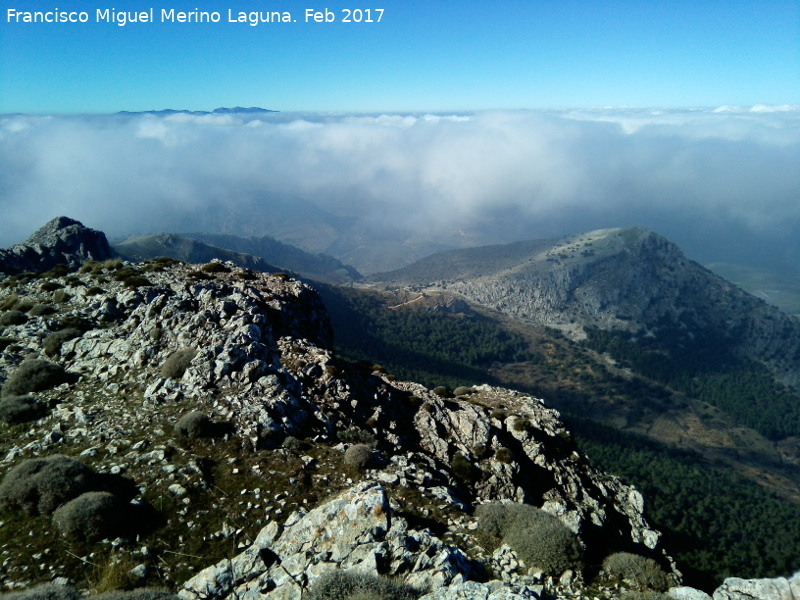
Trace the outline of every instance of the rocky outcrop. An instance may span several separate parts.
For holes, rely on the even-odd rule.
[[[271,596],[293,598],[323,569],[336,565],[392,574],[424,587],[451,587],[448,597],[459,597],[459,586],[489,569],[506,582],[481,587],[487,598],[512,598],[512,585],[525,599],[545,582],[523,567],[510,549],[495,556],[481,547],[474,535],[473,507],[488,501],[523,501],[555,514],[577,537],[591,565],[613,551],[633,551],[653,557],[668,571],[673,569],[658,535],[645,521],[641,494],[618,480],[595,471],[575,447],[557,412],[529,395],[487,385],[474,387],[455,398],[445,398],[416,383],[397,381],[378,370],[344,362],[332,352],[330,328],[318,295],[307,285],[281,274],[254,273],[218,261],[202,267],[155,260],[136,265],[96,264],[69,276],[49,275],[47,282],[18,280],[9,292],[17,302],[50,303],[54,310],[6,327],[2,334],[14,342],[0,349],[0,379],[6,379],[24,359],[41,355],[47,333],[67,323],[83,327],[48,355],[78,380],[36,393],[38,403],[51,409],[23,439],[3,443],[1,464],[6,470],[28,457],[62,453],[89,460],[100,473],[124,474],[139,486],[134,503],[173,506],[165,517],[168,529],[186,544],[187,537],[200,547],[215,540],[235,539],[239,554],[207,568],[186,584],[184,593],[213,599],[270,592]],[[127,541],[125,555],[142,562],[140,570],[174,578],[191,552],[160,542],[156,531],[151,538]],[[374,449],[369,471],[359,472],[342,467],[347,447],[365,439]],[[28,567],[0,549],[1,578],[18,578]],[[176,426],[184,415],[204,417],[198,436],[211,436],[208,442],[184,441],[193,429]],[[234,486],[236,479],[250,482],[220,495],[220,485]],[[314,501],[323,489],[335,497]],[[307,450],[288,450],[291,439]],[[50,579],[62,572],[56,566],[46,574]],[[197,523],[209,523],[213,529],[199,529]]]
[[[452,583],[460,583],[479,573],[460,549],[446,545],[428,531],[414,529],[393,511],[386,493],[379,484],[366,482],[355,486],[328,503],[307,513],[298,512],[291,515],[283,525],[272,523],[263,529],[249,548],[231,560],[225,560],[201,572],[182,586],[179,595],[186,600],[225,599],[257,599],[265,593],[272,600],[299,600],[304,590],[321,574],[333,569],[355,570],[392,576],[403,576],[406,582],[420,589],[439,588]]]
[[[101,261],[112,257],[113,253],[104,233],[84,226],[78,221],[62,216],[50,221],[38,230],[23,243],[12,246],[5,250],[0,250],[0,273],[13,274],[26,271],[35,272],[47,271],[58,265],[66,265],[69,269],[73,269],[90,260]]]
[[[713,600],[795,600],[800,597],[800,574],[796,574],[790,578],[752,579],[727,578],[719,588],[713,593]]]

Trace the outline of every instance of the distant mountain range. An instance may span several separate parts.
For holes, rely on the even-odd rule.
[[[232,108],[221,107],[210,111],[196,111],[180,109],[168,109],[144,111],[120,111],[116,114],[123,115],[131,115],[144,114],[161,115],[182,114],[182,113],[195,115],[224,114],[236,114],[259,115],[264,115],[279,112],[279,111],[270,110],[257,107],[250,107],[246,108],[237,106]]]
[[[230,235],[196,234],[181,235],[169,233],[132,237],[114,245],[114,250],[127,260],[138,261],[164,256],[192,263],[204,263],[214,259],[229,261],[246,268],[268,272],[284,270],[295,273],[304,278],[326,283],[343,284],[358,280],[362,277],[356,270],[327,255],[310,253],[266,236],[259,238],[241,238]]]

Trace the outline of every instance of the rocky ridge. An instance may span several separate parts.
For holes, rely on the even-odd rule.
[[[31,389],[27,399],[38,407],[34,417],[2,425],[0,471],[6,475],[29,459],[67,454],[104,476],[109,490],[127,489],[126,503],[147,521],[134,533],[95,541],[66,539],[54,532],[46,516],[23,518],[7,504],[0,509],[0,581],[6,590],[64,578],[92,590],[101,586],[91,572],[121,572],[126,585],[161,585],[177,591],[186,600],[249,597],[300,598],[331,568],[393,576],[424,591],[423,600],[620,597],[626,584],[605,582],[596,572],[604,557],[620,550],[655,558],[676,584],[680,576],[644,516],[641,494],[618,480],[597,472],[575,448],[557,413],[532,396],[487,385],[456,389],[457,395],[394,379],[376,366],[348,364],[334,356],[325,311],[314,289],[285,275],[256,273],[217,261],[198,267],[161,259],[133,265],[111,260],[84,265],[80,273],[21,274],[3,279],[0,300],[2,323],[0,359],[1,404],[12,399],[9,382],[30,359],[46,360],[68,372],[67,379]],[[547,574],[528,567],[511,546],[488,547],[478,532],[474,507],[496,501],[528,503],[556,516],[574,535],[585,555],[586,569]],[[361,466],[348,463],[349,450],[366,443],[370,459]],[[671,598],[702,598],[700,591],[673,588]],[[725,583],[734,594],[752,584]],[[783,594],[781,582],[763,588]]]
[[[48,270],[58,265],[64,265],[70,269],[75,269],[85,262],[91,260],[101,261],[112,257],[113,253],[104,233],[85,227],[78,221],[65,217],[57,217],[46,224],[29,237],[25,242],[0,251],[0,273],[14,274],[26,271],[40,272]]]
[[[578,537],[587,554],[597,560],[613,550],[634,550],[657,558],[667,570],[673,569],[656,533],[643,518],[641,495],[623,483],[596,472],[576,450],[556,413],[537,399],[508,390],[484,386],[463,390],[461,397],[445,398],[415,383],[394,381],[382,371],[341,362],[330,351],[330,332],[320,300],[311,287],[284,276],[255,273],[213,262],[204,270],[160,260],[133,266],[111,262],[85,266],[83,274],[10,277],[4,283],[4,308],[47,304],[54,309],[41,316],[30,308],[25,322],[5,326],[0,375],[7,382],[24,361],[35,357],[55,362],[74,376],[73,381],[31,394],[50,413],[28,424],[9,426],[2,447],[4,472],[28,458],[64,454],[78,458],[99,472],[123,476],[138,486],[132,502],[159,508],[167,497],[170,510],[160,509],[169,529],[204,539],[232,537],[243,548],[267,548],[281,559],[255,577],[269,588],[290,587],[274,597],[296,597],[323,567],[352,564],[399,576],[434,589],[485,577],[493,558],[474,540],[474,505],[499,500],[528,502],[558,516]],[[329,550],[315,534],[315,553],[296,545],[313,514],[328,515],[333,508],[325,504],[304,515],[311,498],[299,492],[323,486],[329,491],[345,490],[333,503],[374,507],[367,512],[380,522],[355,535],[353,548],[328,516],[316,519],[331,529]],[[114,556],[141,560],[141,572],[174,586],[189,564],[169,560],[157,528],[152,534],[117,542]],[[0,555],[0,577],[7,587],[74,573],[53,558],[34,568],[7,546]],[[183,414],[200,410],[225,429],[224,437],[197,444],[182,439],[173,427]],[[355,442],[344,433],[374,441],[373,468],[363,472],[341,470],[342,453]],[[86,330],[46,356],[41,348],[61,323],[86,322]],[[513,557],[491,569],[512,579],[558,589],[558,579],[530,578]],[[223,485],[223,474],[262,485],[243,488],[233,510],[213,490]],[[171,356],[190,347],[192,356],[182,373],[164,371]],[[300,439],[306,450],[297,454],[285,449],[288,439]],[[457,453],[474,471],[459,474],[454,466]],[[205,597],[226,597],[248,582],[235,579],[232,589]],[[284,488],[267,489],[271,470]],[[239,518],[247,526],[234,528],[225,519]],[[208,531],[197,531],[201,522],[214,523]],[[290,466],[287,472],[277,474],[277,464]],[[370,525],[358,517],[357,528]],[[185,594],[198,586],[187,582]],[[371,542],[381,551],[366,551]]]
[[[446,292],[525,322],[558,328],[577,339],[584,337],[586,327],[622,330],[648,335],[667,322],[672,329],[687,331],[689,336],[701,331],[729,340],[741,355],[770,365],[781,380],[795,385],[800,383],[800,322],[687,259],[678,247],[659,235],[643,228],[598,230],[558,240],[540,240],[446,252],[428,257],[401,270],[370,276],[374,285],[388,289],[419,293]]]

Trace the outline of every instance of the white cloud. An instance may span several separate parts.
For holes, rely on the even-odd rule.
[[[377,231],[383,228],[435,238],[454,236],[460,230],[482,230],[480,239],[561,234],[589,228],[642,223],[675,237],[681,223],[709,222],[721,231],[728,225],[749,231],[784,230],[800,223],[800,107],[755,107],[744,109],[607,109],[572,111],[504,111],[459,115],[279,115],[251,117],[191,114],[72,117],[0,116],[0,203],[5,217],[0,225],[0,247],[20,242],[45,220],[62,213],[113,234],[182,229],[211,206],[224,206],[235,213],[241,194],[278,194],[302,198]]]

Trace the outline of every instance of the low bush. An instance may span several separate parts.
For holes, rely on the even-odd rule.
[[[103,491],[96,491],[84,493],[60,506],[54,512],[52,518],[54,523],[62,534],[69,538],[91,542],[106,538],[116,537],[124,532],[125,526],[125,505],[113,494]]]
[[[456,397],[469,395],[473,393],[473,388],[464,386],[460,386],[456,387],[453,393]]]
[[[12,308],[12,310],[18,311],[26,313],[34,307],[34,302],[27,298],[23,297],[16,302]]]
[[[15,395],[23,395],[33,392],[43,391],[69,381],[69,375],[60,365],[41,359],[27,359],[20,364],[11,374],[3,385],[0,397]]]
[[[370,466],[373,460],[373,451],[371,447],[365,444],[356,444],[349,447],[344,454],[344,462],[347,467],[360,471],[364,470]]]
[[[175,351],[168,356],[161,368],[160,372],[162,377],[174,379],[180,379],[186,371],[197,352],[195,348],[190,347],[181,349]]]
[[[479,475],[479,471],[475,465],[463,454],[460,452],[456,452],[451,460],[451,468],[455,476],[462,481],[469,482],[477,479]]]
[[[194,438],[213,437],[215,429],[213,421],[205,414],[199,411],[192,411],[182,416],[175,425],[175,429],[176,433],[189,438]]]
[[[408,585],[364,572],[335,570],[323,574],[313,582],[303,596],[303,600],[415,600],[421,595],[419,591]]]
[[[46,337],[43,343],[43,350],[46,355],[51,357],[59,355],[62,346],[65,342],[75,338],[79,337],[84,333],[80,329],[72,328],[68,328],[57,331],[50,334]]]
[[[44,407],[37,403],[34,398],[27,396],[8,396],[0,399],[0,421],[10,424],[19,424],[37,419],[44,415],[45,412]]]
[[[293,436],[287,436],[282,443],[282,447],[288,451],[297,454],[310,450],[313,444],[307,440],[303,440]]]
[[[494,458],[500,462],[510,464],[514,462],[514,460],[512,451],[504,447],[500,447],[495,453]]]
[[[667,574],[656,561],[650,558],[627,552],[619,552],[608,556],[603,563],[603,571],[614,582],[627,584],[637,589],[644,590],[667,591],[670,582]]]
[[[432,390],[434,394],[440,397],[447,398],[452,398],[453,394],[448,387],[444,386],[438,386]]]
[[[57,326],[59,330],[74,328],[85,332],[94,329],[95,325],[89,320],[79,316],[72,315],[60,319]]]
[[[222,263],[214,261],[207,264],[201,266],[200,268],[203,272],[208,273],[227,273],[231,271],[231,269]]]
[[[19,341],[15,338],[7,337],[0,337],[0,351],[1,351],[10,346],[18,342]]]
[[[24,324],[28,321],[28,317],[24,312],[17,310],[8,310],[1,314],[0,315],[0,326],[4,326]]]
[[[568,569],[580,569],[582,561],[582,549],[576,536],[556,517],[536,507],[519,503],[500,504],[496,503],[479,506],[476,510],[479,535],[490,547],[497,544],[497,539],[511,547],[528,568],[534,568],[551,575],[559,575]]]
[[[92,469],[80,462],[62,455],[56,455],[46,458],[28,459],[8,471],[0,485],[0,506],[21,510],[30,515],[50,515],[61,505],[86,492],[95,491],[98,487],[98,476]]]
[[[37,304],[32,307],[28,313],[28,315],[33,316],[46,316],[54,314],[58,311],[56,308],[49,304],[45,304]]]
[[[337,432],[336,436],[339,441],[345,443],[359,443],[374,446],[377,441],[374,434],[365,430],[353,427],[348,429]]]
[[[63,285],[57,282],[53,281],[44,281],[40,286],[40,290],[44,292],[53,292],[63,288]]]
[[[0,600],[83,600],[83,595],[71,586],[52,583],[46,583],[34,587],[13,592],[0,593]]]
[[[11,374],[3,385],[0,397],[15,395],[23,395],[33,392],[43,391],[69,381],[69,375],[60,365],[41,359],[27,359],[20,364]]]
[[[0,301],[0,311],[6,311],[11,310],[18,301],[19,297],[16,293],[12,293],[3,297]]]

